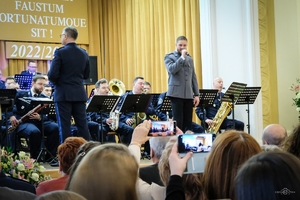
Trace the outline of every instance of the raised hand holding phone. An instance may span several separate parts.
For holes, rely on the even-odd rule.
[[[169,158],[169,163],[170,167],[171,175],[177,175],[182,176],[183,173],[186,168],[187,163],[190,158],[192,157],[193,153],[194,152],[189,152],[182,158],[179,157],[178,150],[178,143],[176,142],[173,146]]]

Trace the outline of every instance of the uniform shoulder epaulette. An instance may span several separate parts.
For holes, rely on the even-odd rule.
[[[64,48],[66,46],[63,46],[58,48],[55,50],[59,50]]]

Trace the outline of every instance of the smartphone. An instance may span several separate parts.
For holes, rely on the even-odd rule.
[[[183,134],[178,136],[178,152],[180,157],[185,157],[186,153],[192,151],[193,155],[189,160],[185,169],[184,174],[197,173],[203,173],[204,171],[206,160],[208,156],[212,146],[213,140],[213,134],[209,133],[202,133],[200,134]]]
[[[149,131],[148,136],[172,136],[176,134],[176,121],[151,121],[151,126]]]

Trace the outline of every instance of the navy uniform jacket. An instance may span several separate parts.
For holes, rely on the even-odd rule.
[[[167,54],[164,59],[165,65],[168,72],[169,77],[168,78],[168,87],[167,96],[178,98],[187,99],[193,99],[194,96],[199,96],[199,92],[197,80],[194,67],[193,59],[188,55],[186,56],[185,60],[182,59],[180,54],[176,51],[173,52],[168,54]]]
[[[34,186],[34,185],[31,184],[25,181],[18,179],[6,176],[3,172],[0,172],[0,187],[7,187],[16,190],[20,190],[27,191],[31,193],[36,194],[36,190]]]
[[[0,89],[6,89],[5,82],[6,81],[0,80]]]
[[[55,51],[54,56],[50,69],[48,73],[49,80],[53,83],[54,87],[54,102],[63,101],[87,101],[87,96],[84,87],[83,80],[89,78],[90,68],[89,57],[85,50],[78,47],[76,43],[69,43],[64,46],[60,48]]]
[[[32,76],[37,75],[41,75],[41,73],[39,72],[35,72],[35,74],[31,74],[28,70],[25,70],[20,73],[23,75],[34,75]]]

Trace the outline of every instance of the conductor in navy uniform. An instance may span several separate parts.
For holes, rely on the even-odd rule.
[[[90,140],[90,134],[88,128],[86,117],[86,106],[87,96],[84,87],[83,80],[89,78],[90,68],[89,57],[86,51],[78,46],[75,42],[78,36],[78,30],[74,27],[66,27],[60,36],[61,38],[61,42],[64,46],[56,50],[48,74],[49,80],[54,84],[54,93],[53,95],[56,109],[57,121],[59,127],[60,139],[60,143],[63,143],[67,137],[71,136],[71,132],[70,128],[71,124],[71,117],[72,115],[78,129],[78,136],[82,137],[87,140]]]
[[[170,99],[172,109],[173,119],[177,121],[177,125],[180,129],[184,131],[191,130],[192,120],[193,106],[197,106],[199,103],[199,92],[197,80],[195,72],[193,60],[187,51],[187,38],[184,36],[179,36],[176,41],[176,49],[174,52],[170,53],[165,56],[164,61],[169,76],[168,81],[168,88],[167,95]]]

